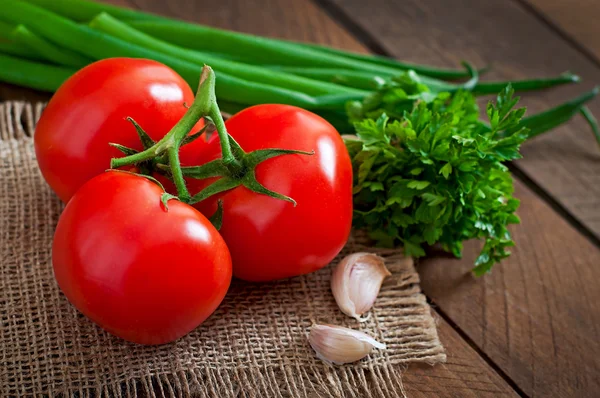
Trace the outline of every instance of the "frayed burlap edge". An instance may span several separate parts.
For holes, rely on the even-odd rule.
[[[0,357],[8,359],[6,364],[0,364],[0,395],[10,396],[141,397],[390,397],[405,396],[401,379],[401,370],[409,362],[440,363],[446,359],[429,307],[419,289],[419,279],[412,262],[397,251],[369,248],[363,235],[354,234],[342,254],[363,251],[375,252],[383,256],[393,276],[386,281],[368,322],[358,324],[338,312],[327,288],[330,269],[279,283],[267,285],[259,291],[239,281],[234,281],[230,293],[218,311],[200,328],[172,345],[157,347],[143,347],[125,343],[98,329],[74,310],[59,292],[47,268],[34,291],[50,291],[51,299],[60,302],[60,308],[49,308],[65,314],[61,327],[72,327],[74,336],[83,341],[69,342],[69,355],[81,358],[65,366],[63,355],[53,360],[54,351],[64,349],[60,342],[48,349],[48,343],[39,344],[46,336],[32,338],[31,327],[53,328],[47,325],[40,326],[38,316],[47,316],[19,302],[19,308],[0,308]],[[328,322],[363,330],[388,344],[388,350],[375,352],[368,358],[355,364],[334,367],[317,360],[305,341],[310,323],[324,323]],[[31,137],[44,105],[19,102],[0,103],[0,139],[16,151],[22,150],[22,141],[27,141],[24,156],[28,157],[27,162],[34,164]],[[252,343],[257,336],[246,337],[246,343],[236,349],[228,347],[232,355],[211,357],[198,342],[217,340],[219,330],[227,330],[230,335],[255,333],[264,340],[264,335],[257,327],[269,328],[267,338],[274,347],[255,352]],[[27,264],[5,260],[3,251],[0,261],[0,289],[19,290],[15,295],[29,297],[27,289],[32,289]],[[280,305],[285,316],[295,316],[293,328],[277,320],[269,320],[268,312]],[[44,189],[44,198],[53,197],[31,164],[28,183]],[[251,319],[241,327],[230,320],[250,313],[268,320],[257,326]],[[264,296],[277,299],[288,291],[302,290],[303,294],[276,303],[260,301]],[[293,307],[288,314],[286,306],[293,306],[296,297],[305,297],[309,308],[301,313]],[[8,221],[0,226],[9,232],[0,236],[8,246],[14,237],[9,230],[16,226]],[[15,298],[0,290],[0,304],[17,306]],[[97,358],[102,349],[110,351],[110,367]],[[1,278],[11,278],[14,271],[26,282],[21,286]],[[23,340],[17,348],[6,344],[5,336]],[[293,348],[294,355],[287,356],[278,352],[282,347]],[[50,209],[57,215],[62,207],[55,199]],[[33,266],[48,267],[47,263],[38,260]],[[93,370],[83,369],[91,362],[97,367]],[[29,319],[21,320],[23,313],[29,313]],[[285,334],[281,342],[278,333]]]

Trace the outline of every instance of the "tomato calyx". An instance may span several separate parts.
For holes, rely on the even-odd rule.
[[[118,144],[110,144],[125,154],[125,157],[111,159],[111,169],[134,164],[143,172],[149,173],[152,169],[166,174],[176,186],[178,200],[188,204],[195,204],[219,193],[241,186],[254,192],[296,204],[292,198],[268,189],[256,179],[255,168],[264,161],[274,157],[293,154],[313,155],[314,151],[309,152],[296,150],[273,148],[258,150],[246,153],[227,131],[216,100],[215,89],[215,72],[206,64],[203,68],[197,93],[194,101],[185,114],[169,132],[159,142],[154,142],[133,119],[127,118],[135,127],[144,149],[139,152]],[[180,147],[198,138],[204,132],[206,125],[200,132],[190,135],[188,134],[201,118],[212,121],[219,137],[222,157],[200,166],[182,168],[179,159],[179,151]],[[221,177],[216,181],[194,195],[190,195],[183,176],[199,179]]]
[[[271,158],[284,155],[293,154],[313,155],[314,151],[310,152],[277,148],[258,150],[248,153],[246,153],[236,141],[229,135],[229,141],[232,149],[232,153],[236,160],[236,168],[228,167],[225,163],[223,159],[216,159],[201,166],[183,167],[181,169],[184,176],[199,179],[204,179],[214,177],[221,177],[220,179],[205,188],[190,199],[190,203],[193,204],[200,202],[214,195],[239,186],[243,186],[254,192],[290,202],[295,206],[297,202],[290,197],[268,189],[257,180],[255,174],[255,168],[264,161]]]
[[[218,232],[221,229],[223,221],[223,213],[224,211],[223,206],[223,202],[220,198],[217,202],[217,209],[209,219],[209,220]]]
[[[136,166],[140,169],[141,175],[147,176],[152,174],[152,171],[156,171],[164,175],[163,168],[158,167],[159,165],[163,165],[168,162],[167,154],[166,153],[161,156],[137,163]],[[126,120],[133,124],[144,150],[148,150],[157,144],[134,119],[128,116]],[[200,138],[209,125],[207,123],[201,130],[184,138],[180,145],[181,147],[189,144]],[[140,152],[136,150],[117,143],[109,143],[109,145],[117,149],[126,156],[132,156]],[[208,121],[213,122],[207,117],[204,118]]]

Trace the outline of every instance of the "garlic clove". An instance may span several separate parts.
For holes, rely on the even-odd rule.
[[[314,324],[311,328],[308,339],[311,346],[315,351],[318,358],[326,362],[340,365],[357,361],[370,354],[373,348],[386,349],[385,344],[380,343],[370,336],[362,332],[339,326]]]
[[[365,321],[360,316],[371,309],[378,295],[384,279],[391,274],[385,266],[383,258],[371,253],[360,252],[345,257],[334,269],[331,278],[331,289],[335,299],[341,311],[347,315],[355,318],[359,321]]]

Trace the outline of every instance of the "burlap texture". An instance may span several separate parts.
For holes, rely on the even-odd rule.
[[[415,361],[433,363],[444,361],[445,357],[429,307],[419,289],[419,279],[412,262],[397,251],[375,250],[386,259],[393,276],[387,279],[368,321],[360,324],[339,311],[329,289],[330,267],[310,275],[268,284],[252,284],[235,281],[222,305],[203,325],[175,343],[156,347],[146,347],[129,343],[109,335],[75,310],[61,293],[54,280],[50,261],[52,236],[62,205],[43,180],[38,170],[31,138],[35,123],[42,109],[42,104],[4,103],[0,107],[0,396],[22,396],[133,397],[137,396],[258,397],[396,397],[404,395],[400,375],[403,364]],[[375,352],[366,359],[351,365],[333,367],[319,361],[306,341],[309,328],[314,322],[336,324],[363,330],[387,345],[388,350]],[[359,251],[376,251],[365,246],[354,236],[341,255]]]

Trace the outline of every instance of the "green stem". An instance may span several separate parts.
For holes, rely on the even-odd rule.
[[[0,53],[0,81],[6,82],[43,91],[53,92],[57,90],[63,82],[76,72],[74,69],[65,68],[21,59]]]
[[[111,167],[116,168],[153,159],[167,153],[172,177],[177,189],[180,200],[187,202],[191,199],[182,173],[178,152],[182,142],[200,119],[205,116],[210,116],[215,124],[220,141],[222,152],[222,159],[223,163],[231,175],[237,175],[242,168],[241,164],[232,152],[231,143],[216,101],[215,90],[215,74],[209,66],[205,66],[202,71],[198,90],[194,101],[183,117],[177,123],[162,139],[151,147],[141,152],[128,156],[111,160]]]
[[[587,106],[583,106],[580,111],[580,112],[590,126],[598,144],[599,146],[600,144],[600,128],[599,128],[597,119],[594,116],[591,111]]]
[[[192,34],[186,41],[189,45],[184,47],[206,51],[211,47],[213,51],[222,53],[228,50],[237,57],[255,60],[251,63],[276,63],[275,59],[292,58],[286,61],[286,65],[303,65],[308,66],[316,64],[357,65],[354,69],[362,69],[366,65],[374,69],[398,71],[412,69],[424,75],[445,79],[455,79],[469,77],[468,71],[405,63],[386,57],[355,53],[313,44],[300,43],[292,41],[265,38],[244,33],[227,31],[206,26],[190,24],[160,16],[116,6],[84,0],[26,0],[32,3],[74,20],[82,22],[89,21],[101,12],[106,12],[121,20],[131,22],[134,27],[138,28],[137,23],[162,24],[159,28],[164,34],[150,34],[175,44],[179,44],[180,36]],[[232,44],[232,40],[239,44],[254,42],[259,46],[250,51]],[[178,31],[178,26],[173,24],[187,25],[192,28],[186,33]],[[263,52],[256,52],[257,48]]]
[[[347,86],[367,90],[372,90],[376,89],[387,80],[393,76],[393,74],[367,72],[348,69],[330,68],[293,67],[280,66],[268,66],[268,68],[311,78],[324,81],[328,81]],[[398,74],[403,73],[399,70]]]
[[[226,166],[234,165],[238,164],[236,159],[232,152],[228,134],[218,105],[215,100],[214,106],[212,106],[209,115],[215,124],[215,128],[219,136],[220,144],[222,152],[222,157],[223,161]]]
[[[71,67],[80,68],[93,62],[92,60],[79,54],[57,46],[35,34],[28,29],[23,25],[18,25],[11,34],[16,43],[20,43],[21,45],[29,48],[44,58],[48,61],[64,66]]]
[[[87,26],[78,24],[43,9],[22,1],[10,0],[4,0],[5,6],[2,10],[2,18],[13,22],[26,24],[38,34],[73,51],[81,53],[96,60],[114,57],[129,57],[153,59],[169,66],[177,72],[193,87],[198,87],[198,71],[202,65],[193,63],[136,45],[124,41],[95,30]],[[317,107],[318,103],[313,96],[284,88],[238,78],[219,71],[219,83],[216,94],[221,99],[254,105],[264,103],[279,103],[293,105],[310,109]]]
[[[216,130],[220,140],[223,162],[227,165],[237,166],[237,161],[232,152],[228,134],[216,98],[216,78],[215,74],[210,67],[205,65],[202,71],[199,88],[194,102],[191,109],[197,105],[201,111],[203,116],[209,116],[215,125]],[[186,137],[185,136],[175,138],[180,142]],[[187,130],[189,133],[193,125]]]
[[[367,71],[362,71],[334,68],[293,67],[275,66],[269,66],[273,69],[308,77],[319,80],[328,81],[357,88],[374,90],[384,82],[404,72],[400,71],[394,74],[388,73],[375,73]],[[516,91],[525,91],[536,90],[553,87],[564,84],[575,83],[580,81],[579,76],[567,72],[555,77],[509,81],[479,82],[473,86],[472,91],[476,94],[494,94],[500,91],[510,83]],[[462,89],[466,89],[464,84],[451,83],[441,80],[422,75],[417,73],[421,82],[426,85],[433,92],[452,92]]]
[[[568,72],[566,72],[556,77],[520,80],[493,82],[481,82],[474,87],[473,92],[476,94],[494,94],[500,91],[510,83],[516,92],[521,91],[528,91],[537,90],[554,87],[560,85],[580,82],[581,80],[579,76]]]
[[[205,93],[206,91],[204,81],[201,80],[196,97],[191,106],[184,115],[168,133],[158,142],[151,147],[145,150],[132,155],[120,158],[111,159],[111,168],[117,168],[132,164],[139,163],[152,159],[164,153],[172,148],[179,148],[179,145],[201,118],[208,114],[211,105],[210,100]]]
[[[12,41],[0,41],[0,53],[16,56],[30,60],[35,61],[43,61],[43,58],[41,57],[35,52],[30,49],[19,44],[11,40]]]
[[[15,26],[8,24],[4,22],[0,21],[0,38],[3,39],[10,39],[13,29],[14,31]]]
[[[595,88],[567,102],[543,112],[522,119],[521,126],[526,127],[530,129],[529,135],[529,139],[539,135],[570,120],[575,115],[579,113],[584,105],[596,97],[599,92],[599,87],[595,87]]]
[[[179,145],[175,145],[177,146],[172,147],[167,150],[169,163],[172,177],[177,190],[178,197],[182,202],[187,203],[191,197],[187,188],[181,169],[179,155]]]
[[[151,19],[163,21],[164,17],[113,5],[85,0],[25,0],[28,2],[51,11],[60,15],[79,22],[86,22],[92,19],[93,17],[101,12],[107,12],[121,19],[141,19],[146,20]]]
[[[400,69],[322,52],[311,48],[300,46],[293,43],[256,36],[177,21],[156,21],[138,20],[128,22],[129,25],[152,36],[186,48],[205,51],[223,51],[227,48],[241,56],[251,58],[261,63],[291,66],[322,67],[330,67],[357,70],[362,70],[380,73],[397,74]]]
[[[462,70],[436,67],[403,62],[397,60],[393,58],[370,54],[363,54],[329,47],[317,44],[294,42],[296,45],[312,49],[329,54],[333,54],[351,59],[358,60],[384,66],[395,68],[400,71],[407,70],[413,70],[421,75],[432,77],[444,80],[449,80],[460,79],[470,77],[470,73],[467,69]],[[483,74],[490,68],[484,68],[476,71],[479,74]]]
[[[278,71],[268,70],[260,66],[251,65],[215,57],[205,52],[189,50],[155,38],[117,20],[106,13],[102,13],[94,18],[88,26],[139,46],[163,53],[176,58],[199,64],[209,64],[217,73],[222,72],[241,78],[282,87],[312,95],[319,95],[343,92],[367,94],[365,92],[331,83],[308,78]]]

